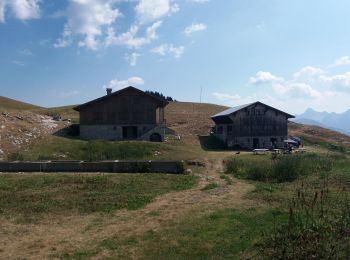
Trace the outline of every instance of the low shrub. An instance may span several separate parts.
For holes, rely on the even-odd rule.
[[[305,155],[286,155],[280,156],[259,162],[253,162],[245,160],[233,158],[226,162],[226,173],[232,174],[238,177],[249,179],[249,180],[269,182],[288,182],[293,181],[299,177],[316,173],[329,173],[333,167],[334,163],[334,159],[328,156],[313,154],[309,154]]]
[[[219,185],[216,183],[210,183],[208,184],[200,190],[205,191],[217,188]]]
[[[307,191],[299,189],[289,208],[289,219],[287,223],[279,224],[272,233],[266,237],[259,247],[265,259],[350,259],[350,202],[345,191],[335,192],[338,194],[332,194],[327,187],[325,187],[318,191]]]

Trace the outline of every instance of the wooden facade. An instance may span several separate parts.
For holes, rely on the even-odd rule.
[[[82,138],[87,139],[129,140],[127,139],[144,140],[149,140],[160,141],[164,139],[164,127],[165,129],[164,108],[169,102],[146,93],[133,87],[128,87],[111,94],[111,90],[107,90],[107,95],[78,106],[73,109],[80,112],[80,134]]]
[[[294,116],[259,102],[249,104],[228,109],[220,113],[213,116],[212,119],[215,123],[214,133],[216,137],[225,142],[228,147],[242,149],[275,148],[284,148],[284,141],[288,135],[288,119],[294,117]]]

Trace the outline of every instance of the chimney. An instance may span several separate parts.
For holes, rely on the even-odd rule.
[[[111,95],[112,93],[112,88],[106,88],[107,95]]]

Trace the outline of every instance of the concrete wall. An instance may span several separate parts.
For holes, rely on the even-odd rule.
[[[259,144],[257,148],[263,148],[267,149],[271,148],[272,144],[271,143],[271,138],[273,138],[277,140],[275,144],[274,144],[276,148],[283,148],[284,144],[283,140],[284,140],[288,137],[286,136],[248,136],[244,137],[238,137],[227,140],[227,146],[231,148],[236,146],[240,146],[243,149],[254,149],[253,145],[254,139],[258,139]]]
[[[178,174],[183,172],[183,166],[182,162],[176,161],[107,161],[95,162],[73,161],[53,161],[49,162],[0,162],[0,172],[96,172],[119,173],[140,173],[144,172],[157,173],[171,173]]]
[[[123,125],[80,125],[80,138],[88,140],[96,139],[115,140],[123,140]],[[138,138],[135,140],[142,140],[149,141],[150,135],[153,133],[159,133],[164,141],[164,127],[153,125],[137,125],[138,130],[137,132]]]

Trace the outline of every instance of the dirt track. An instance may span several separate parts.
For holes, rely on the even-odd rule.
[[[116,235],[120,236],[141,235],[150,230],[157,231],[176,221],[180,220],[191,214],[199,216],[218,209],[231,208],[244,208],[257,207],[256,202],[246,199],[245,195],[254,189],[253,185],[234,179],[232,185],[227,185],[225,181],[219,177],[223,167],[222,162],[225,153],[212,153],[205,160],[206,168],[196,175],[199,177],[198,183],[194,188],[185,191],[168,193],[157,197],[153,202],[141,209],[132,211],[124,210],[116,211],[113,217],[97,215],[57,217],[57,216],[48,217],[39,224],[26,225],[16,224],[3,218],[0,222],[0,258],[28,258],[33,259],[44,258],[61,251],[72,251],[82,248],[92,248],[97,242]],[[206,191],[200,190],[207,185],[214,182],[218,184],[217,188]]]

